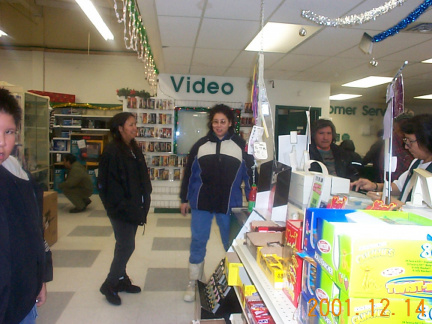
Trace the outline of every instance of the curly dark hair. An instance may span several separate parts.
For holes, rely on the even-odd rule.
[[[235,120],[235,116],[234,112],[231,108],[226,105],[222,104],[217,104],[210,109],[208,117],[208,121],[207,125],[210,131],[211,129],[212,131],[212,122],[215,115],[215,114],[220,113],[224,114],[227,118],[230,123],[231,121],[231,125],[229,129],[229,130],[233,130],[234,128]]]
[[[313,140],[317,131],[323,128],[330,127],[331,127],[332,133],[332,142],[334,143],[336,140],[336,130],[334,125],[331,120],[325,119],[318,119],[312,124],[311,129],[311,135]]]
[[[422,114],[413,117],[408,120],[403,124],[401,125],[401,129],[403,133],[407,134],[411,134],[415,135],[418,145],[432,153],[432,114]]]
[[[14,96],[10,93],[10,91],[4,88],[0,88],[0,112],[6,113],[12,116],[14,120],[15,124],[17,128],[19,127],[22,119],[22,110]]]

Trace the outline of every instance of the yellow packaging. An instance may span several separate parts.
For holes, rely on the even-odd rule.
[[[240,267],[239,270],[239,276],[241,281],[241,285],[239,287],[240,300],[243,308],[245,307],[246,298],[250,296],[253,296],[258,295],[256,288],[253,284],[246,271],[244,267]]]
[[[282,259],[282,247],[262,247],[258,252],[258,263],[260,267],[266,275],[269,280],[275,289],[280,289],[284,288],[286,284],[284,280],[284,275],[285,271],[281,261]]]
[[[238,257],[238,255],[234,252],[228,252],[226,253],[225,262],[225,266],[228,284],[228,285],[233,286],[239,286],[242,284],[241,281],[239,274],[239,268],[244,266]]]

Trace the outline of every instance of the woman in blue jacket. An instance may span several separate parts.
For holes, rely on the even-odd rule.
[[[189,267],[189,283],[183,299],[189,302],[195,301],[195,280],[201,280],[202,276],[207,242],[209,238],[212,220],[215,215],[223,244],[226,251],[229,247],[229,238],[231,207],[242,207],[243,199],[241,186],[244,181],[246,197],[250,190],[253,161],[253,157],[245,152],[246,143],[242,138],[234,133],[235,118],[233,110],[226,105],[220,104],[213,107],[209,113],[208,134],[196,142],[191,149],[185,169],[180,193],[181,203],[181,213],[185,216],[190,205],[192,218],[191,223],[191,231],[192,235],[190,248]]]

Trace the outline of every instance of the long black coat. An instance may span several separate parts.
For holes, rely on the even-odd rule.
[[[144,156],[139,149],[135,149],[132,154],[131,149],[121,142],[117,141],[113,141],[106,146],[100,160],[98,178],[98,187],[100,197],[109,217],[115,218],[127,222],[138,225],[142,225],[146,223],[147,215],[150,207],[152,187],[147,167]]]

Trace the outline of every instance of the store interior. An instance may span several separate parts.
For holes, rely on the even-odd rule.
[[[226,317],[227,313],[203,311],[199,293],[195,303],[183,302],[183,293],[188,280],[188,261],[190,237],[190,215],[183,217],[179,212],[179,187],[187,149],[181,129],[190,127],[181,120],[180,112],[206,113],[206,109],[221,101],[238,111],[238,131],[247,141],[255,125],[264,128],[265,155],[255,157],[258,163],[280,161],[291,153],[277,145],[287,139],[278,136],[307,135],[304,111],[315,111],[313,118],[330,118],[336,126],[339,144],[344,138],[352,139],[362,157],[375,141],[377,131],[384,127],[387,89],[397,77],[403,77],[403,101],[405,109],[415,114],[430,113],[430,100],[418,96],[432,95],[432,14],[430,1],[397,1],[348,0],[337,4],[330,0],[316,2],[279,0],[198,1],[148,0],[104,2],[94,3],[114,35],[114,40],[104,40],[75,2],[59,0],[0,1],[0,29],[7,34],[0,37],[0,85],[9,87],[25,109],[25,121],[21,136],[23,143],[17,154],[47,190],[55,193],[56,224],[52,223],[49,235],[53,235],[54,280],[48,284],[48,301],[39,311],[38,324],[89,323],[167,323],[188,324]],[[138,295],[122,294],[123,303],[119,308],[109,305],[99,290],[112,257],[114,242],[113,232],[96,190],[91,198],[93,202],[85,212],[75,215],[68,212],[72,206],[57,187],[66,175],[61,162],[63,153],[75,153],[96,182],[98,159],[109,139],[107,121],[119,111],[133,112],[137,116],[140,146],[145,153],[153,185],[152,205],[144,235],[139,228],[136,238],[136,250],[128,266],[129,276],[144,290]],[[288,228],[287,220],[313,221],[306,214],[315,178],[300,173],[295,184],[304,189],[293,191],[292,178],[280,178],[279,185],[284,185],[282,201],[273,206],[271,185],[258,195],[255,208],[247,220],[233,216],[239,223],[233,230],[234,242],[229,252],[239,256],[240,261],[227,262],[216,224],[213,224],[205,264],[206,279],[223,267],[227,278],[231,270],[235,281],[241,277],[234,269],[244,267],[248,280],[233,285],[237,302],[244,303],[246,291],[255,298],[255,290],[261,295],[276,323],[322,323],[305,314],[298,288],[294,301],[258,266],[260,253],[245,233],[256,230],[251,221],[271,222],[271,226]],[[264,50],[260,63],[257,52],[245,49],[268,22],[290,24],[292,29],[281,50]],[[387,81],[377,86],[365,88],[342,86],[347,83],[371,76],[388,77]],[[294,249],[316,251],[307,242],[307,229],[293,221],[291,230],[304,238]],[[420,216],[404,215],[421,228],[430,226],[429,206],[419,212]],[[365,209],[370,199],[354,194],[348,205],[350,209]],[[285,115],[293,112],[301,116],[301,124],[281,128]],[[328,282],[339,302],[350,295],[332,279]],[[261,77],[259,87],[266,92],[264,97],[253,97],[254,76]],[[245,312],[231,319],[233,324],[254,323]],[[320,227],[336,231],[326,217],[316,212]],[[336,193],[350,195],[346,182],[340,182]],[[330,97],[339,94],[351,94],[359,96],[352,99],[337,100]],[[127,22],[132,21],[140,27],[134,36]],[[315,278],[315,269],[295,276]],[[134,97],[136,90],[146,92],[151,98]],[[35,122],[43,132],[35,135],[30,129]],[[355,222],[351,216],[337,215],[345,222]],[[261,117],[263,105],[269,104],[269,113]],[[428,195],[426,175],[423,188],[420,194]],[[134,90],[125,96],[119,95],[119,89]],[[262,49],[269,34],[257,42]],[[370,298],[391,298],[387,295],[367,295]],[[80,140],[88,141],[84,149],[76,143]],[[129,46],[139,38],[141,47]],[[431,202],[426,198],[420,200],[420,206]],[[250,108],[255,102],[258,108],[253,113]],[[249,204],[244,198],[243,213]],[[291,194],[286,187],[291,180]],[[400,316],[393,323],[403,323]],[[399,300],[392,305],[403,307]],[[225,311],[223,300],[218,304]],[[345,18],[344,24],[336,18]]]

